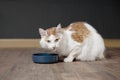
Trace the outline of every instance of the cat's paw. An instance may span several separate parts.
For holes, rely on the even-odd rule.
[[[65,57],[64,62],[72,62],[74,60],[71,58],[66,58]]]

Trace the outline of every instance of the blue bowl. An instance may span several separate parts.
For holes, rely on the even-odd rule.
[[[37,54],[33,54],[32,57],[33,62],[38,63],[44,64],[57,63],[58,61],[58,54],[53,53],[55,54],[51,53],[35,53]]]

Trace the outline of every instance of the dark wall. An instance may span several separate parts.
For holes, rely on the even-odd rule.
[[[98,31],[104,38],[120,38],[120,5],[119,0],[40,0],[26,1],[6,0],[2,0],[4,1],[0,1],[0,38],[39,38],[38,28],[41,27],[45,29],[52,26],[56,26],[59,22],[60,24],[61,22],[62,26],[66,26],[72,22],[79,21],[85,21],[89,23],[95,27]]]

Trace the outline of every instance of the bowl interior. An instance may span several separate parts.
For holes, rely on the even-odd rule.
[[[32,55],[36,56],[58,56],[58,54],[56,53],[36,53]]]

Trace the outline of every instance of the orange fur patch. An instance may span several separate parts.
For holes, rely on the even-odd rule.
[[[85,26],[83,23],[84,22],[75,22],[74,24],[73,22],[71,26],[70,24],[71,29],[69,30],[74,31],[76,31],[72,34],[72,38],[76,41],[79,42],[83,42],[83,41],[89,33],[89,31]]]
[[[56,27],[52,27],[52,28],[47,29],[47,32],[48,36],[52,35],[56,35]]]
[[[47,34],[48,34],[46,38],[46,42],[47,41],[49,36],[52,35],[53,35],[57,38],[55,39],[59,39],[59,38],[56,32],[56,27],[51,27],[53,28],[48,28],[47,30]]]

